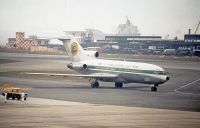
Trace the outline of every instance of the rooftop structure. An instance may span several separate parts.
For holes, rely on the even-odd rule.
[[[128,18],[127,16],[126,18],[126,23],[124,24],[119,24],[117,28],[117,34],[122,35],[130,35],[139,36],[140,34],[138,29],[137,26],[133,25],[129,19]]]
[[[90,29],[85,29],[85,31],[64,31],[66,35],[74,35],[76,37],[82,37],[78,39],[77,39],[81,44],[86,43],[90,43],[95,42],[95,41],[100,39],[104,39],[104,35],[103,32],[99,31],[100,30]]]

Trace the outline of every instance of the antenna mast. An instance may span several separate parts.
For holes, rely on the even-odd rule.
[[[200,24],[200,20],[195,31],[195,35],[196,34]]]

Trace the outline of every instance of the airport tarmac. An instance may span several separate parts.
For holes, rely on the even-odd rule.
[[[200,113],[195,112],[183,111],[172,110],[135,107],[120,106],[95,104],[83,103],[55,100],[49,99],[33,98],[29,98],[26,102],[12,101],[8,101],[8,103],[3,103],[2,95],[0,98],[0,127],[5,128],[11,127],[20,128],[41,128],[77,128],[81,127],[88,128],[94,128],[111,127],[109,128],[117,127],[121,128],[122,127],[130,128],[134,127],[141,128],[153,128],[157,127],[168,128],[199,128],[200,124]]]
[[[140,108],[145,110],[148,109],[156,112],[162,110],[161,115],[163,114],[162,120],[165,117],[166,111],[177,111],[185,115],[185,112],[198,114],[194,117],[200,117],[199,113],[200,109],[200,62],[196,61],[175,61],[165,60],[167,61],[159,60],[147,60],[143,59],[139,60],[131,60],[133,61],[146,62],[158,65],[164,68],[168,72],[170,76],[170,80],[162,85],[158,88],[158,92],[151,92],[149,86],[142,84],[125,84],[123,89],[114,89],[114,83],[110,83],[100,82],[100,88],[96,89],[90,88],[89,81],[82,79],[60,78],[44,77],[38,76],[25,76],[19,72],[56,72],[61,73],[70,72],[66,68],[67,63],[69,62],[69,58],[64,55],[48,55],[26,54],[4,53],[0,53],[0,59],[17,60],[17,62],[3,63],[0,64],[0,83],[11,83],[28,89],[30,97],[63,101],[70,102],[68,101],[82,103],[91,104],[98,108],[99,105],[105,107],[104,109],[106,110],[106,106],[121,107],[130,111],[134,111],[134,108]],[[135,120],[134,122],[135,114],[134,112],[129,115],[133,122],[129,122],[126,126],[134,126]],[[185,120],[181,122],[178,126],[188,126],[186,125],[180,125],[180,124],[184,124]],[[200,125],[194,121],[194,127]],[[165,127],[169,127],[167,121],[165,123]],[[193,122],[188,120],[185,124],[190,124],[192,126],[189,122]],[[152,126],[157,126],[155,121]],[[180,116],[177,115],[176,120],[181,121],[177,119]],[[189,114],[186,119],[190,118]],[[143,124],[144,127],[149,125]],[[1,107],[0,110],[2,111],[3,107]],[[199,122],[199,118],[194,118],[197,119]],[[120,113],[118,116],[120,117]],[[110,126],[109,124],[106,126]],[[142,122],[142,116],[141,119]]]

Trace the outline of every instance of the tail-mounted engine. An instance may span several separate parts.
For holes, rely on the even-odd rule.
[[[70,69],[77,70],[86,70],[88,68],[87,64],[76,64],[70,63],[68,65],[67,63],[67,67]]]
[[[83,51],[85,52],[85,56],[91,58],[98,58],[99,56],[99,52],[95,51]]]

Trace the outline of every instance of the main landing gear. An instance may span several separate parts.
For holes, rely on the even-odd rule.
[[[99,88],[99,82],[96,80],[92,80],[91,83],[91,88]],[[115,82],[115,88],[122,88],[123,87],[123,83],[121,82]]]
[[[123,83],[121,82],[115,82],[115,88],[122,88],[123,87]]]
[[[151,87],[151,91],[152,91],[156,92],[157,90],[157,88],[158,84],[154,84],[154,85],[155,86]]]
[[[96,80],[95,80],[91,82],[91,87],[94,88],[99,88],[99,82]]]

